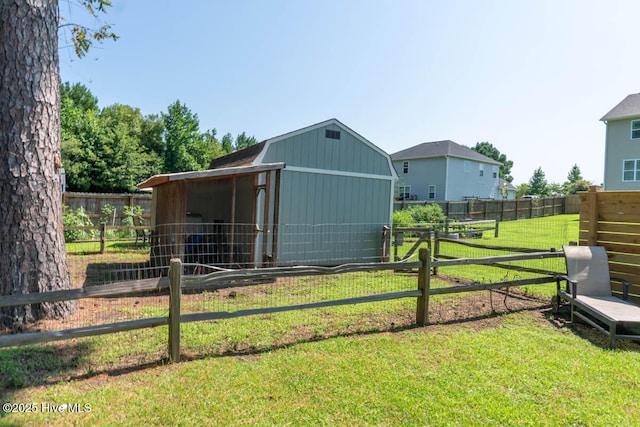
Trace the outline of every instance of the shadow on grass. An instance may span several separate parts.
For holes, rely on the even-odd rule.
[[[167,267],[152,267],[150,261],[138,262],[116,262],[108,261],[106,262],[90,262],[86,265],[85,276],[83,287],[99,285],[110,283],[122,282],[158,278],[166,273]]]
[[[566,305],[560,307],[559,311],[555,313],[550,307],[542,312],[548,322],[555,328],[559,330],[567,329],[573,334],[580,338],[588,341],[593,345],[604,349],[608,349],[608,344],[609,340],[608,335],[604,334],[588,324],[577,321],[571,322],[570,308]],[[616,339],[616,349],[636,352],[640,351],[640,340]],[[640,329],[634,329],[626,331],[635,334],[640,333]],[[621,333],[625,333],[623,330]]]
[[[92,344],[87,342],[71,344],[67,341],[42,345],[0,350],[0,391],[0,395],[6,403],[11,401],[11,395],[21,389],[56,384],[62,382],[81,381],[120,376],[169,364],[169,359],[164,353],[151,354],[144,362],[134,357],[122,360],[115,366],[98,367],[89,365],[88,357],[93,350]],[[413,322],[413,311],[407,310],[377,320],[377,324],[350,331],[338,330],[321,333],[309,331],[286,337],[280,341],[260,346],[255,346],[248,343],[237,346],[219,348],[218,350],[196,352],[184,347],[181,353],[181,361],[185,362],[212,358],[235,357],[251,357],[304,344],[334,339],[389,333],[393,334],[411,330],[423,329]],[[477,330],[498,326],[505,313],[501,312],[433,322],[430,326],[459,325]],[[524,307],[507,312],[512,313],[538,311],[539,307]],[[429,330],[427,325],[425,332]]]
[[[65,342],[46,345],[34,345],[4,349],[0,350],[0,396],[5,402],[10,401],[6,395],[9,391],[34,386],[48,385],[71,379],[86,362],[87,357],[92,350],[88,343],[74,343]]]

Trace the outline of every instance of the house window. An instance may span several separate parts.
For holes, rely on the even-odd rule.
[[[411,187],[409,186],[400,186],[399,189],[399,197],[403,200],[409,200],[410,198]]]
[[[325,133],[325,137],[329,139],[334,139],[339,140],[340,138],[340,131],[326,129]]]
[[[482,177],[484,176],[484,166],[483,164],[479,164],[479,176]]]
[[[403,173],[406,174],[408,173],[409,169],[409,161],[404,161],[403,164]]]
[[[464,161],[463,168],[464,166],[464,172],[471,172],[471,162],[467,161]]]
[[[432,199],[431,200],[436,198],[436,186],[434,185],[429,185],[428,188],[428,199]]]
[[[640,181],[640,159],[633,159],[629,160],[623,160],[623,181]]]
[[[631,139],[640,139],[640,120],[634,120],[632,121],[631,122]]]

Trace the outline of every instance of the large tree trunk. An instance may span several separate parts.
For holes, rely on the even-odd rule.
[[[70,288],[62,225],[61,186],[59,173],[60,163],[59,73],[58,52],[58,0],[0,0],[0,271],[0,295],[13,295],[43,292]],[[4,308],[0,312],[0,325],[18,329],[29,323],[44,317],[63,317],[75,306],[69,302]]]

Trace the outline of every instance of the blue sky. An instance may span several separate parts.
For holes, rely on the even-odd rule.
[[[105,107],[117,102],[139,108],[143,114],[159,114],[178,98],[199,116],[202,131],[215,128],[219,134],[245,132],[262,140],[335,117],[390,154],[423,142],[447,139],[469,146],[487,140],[513,161],[514,184],[526,183],[540,166],[550,182],[564,182],[572,165],[577,163],[586,179],[598,184],[603,180],[605,125],[598,120],[628,94],[640,92],[640,58],[636,44],[640,39],[640,2],[635,0],[451,0],[447,1],[377,0],[217,1],[116,0],[104,18],[121,37],[117,42],[106,42],[81,59],[75,58],[71,49],[61,49],[61,79],[86,85]],[[61,10],[71,20],[83,20],[79,10]]]

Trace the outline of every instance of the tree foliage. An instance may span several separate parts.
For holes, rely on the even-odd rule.
[[[233,137],[231,133],[226,133],[223,137],[221,142],[223,151],[227,154],[233,152],[234,148],[234,144]]]
[[[70,33],[71,42],[74,48],[76,56],[80,58],[84,57],[92,46],[94,42],[102,42],[108,39],[116,40],[120,37],[111,30],[111,25],[104,23],[100,18],[101,14],[107,14],[107,8],[112,6],[111,0],[77,0],[73,3],[78,5],[92,17],[94,23],[98,25],[90,27],[76,22],[70,22],[64,14],[60,12],[58,26],[63,32],[67,29]],[[69,9],[73,6],[69,2]]]
[[[543,171],[541,167],[538,167],[535,171],[528,184],[530,188],[530,195],[547,196],[550,194],[550,189],[546,179],[545,173]]]
[[[141,142],[145,140],[146,121],[139,110],[129,106],[116,104],[105,108],[100,111],[96,109],[86,109],[67,94],[62,100],[61,119],[62,158],[67,180],[68,189],[72,191],[115,192],[132,192],[137,190],[137,184],[150,176],[162,172],[162,159],[157,153]]]
[[[208,138],[204,138],[199,129],[199,120],[197,114],[193,113],[186,105],[177,100],[168,107],[167,113],[162,113],[165,129],[164,137],[165,141],[165,151],[164,162],[165,170],[171,173],[206,169],[212,159],[215,151],[215,146],[210,133]],[[215,133],[212,138],[215,140]]]
[[[78,107],[84,111],[91,110],[98,110],[98,98],[93,95],[87,87],[79,83],[70,84],[68,81],[60,84],[60,94],[61,100],[66,100],[71,102],[73,106]]]
[[[488,157],[501,163],[499,170],[499,176],[506,181],[511,182],[513,181],[513,177],[511,175],[511,170],[513,166],[513,161],[507,159],[506,155],[501,153],[498,149],[488,142],[478,142],[475,146],[470,149],[484,155]]]
[[[582,191],[588,191],[591,183],[583,178],[580,169],[577,164],[574,164],[570,170],[567,176],[567,181],[563,185],[563,190],[565,194],[575,194]]]
[[[235,148],[235,152],[249,147],[256,144],[257,142],[256,138],[254,136],[248,137],[246,136],[245,132],[240,133],[242,134],[237,135],[234,148]]]
[[[580,168],[577,164],[574,164],[569,172],[567,176],[567,179],[569,183],[574,183],[583,179]]]
[[[131,192],[137,190],[137,184],[155,174],[199,170],[206,168],[213,159],[232,152],[235,147],[245,147],[255,144],[256,139],[243,132],[234,140],[230,133],[224,136],[221,143],[217,138],[216,128],[200,133],[198,116],[179,100],[170,105],[166,113],[143,116],[138,108],[120,104],[115,104],[101,109],[95,96],[83,84],[62,83],[61,121],[62,159],[66,174],[68,191],[114,192]]]

